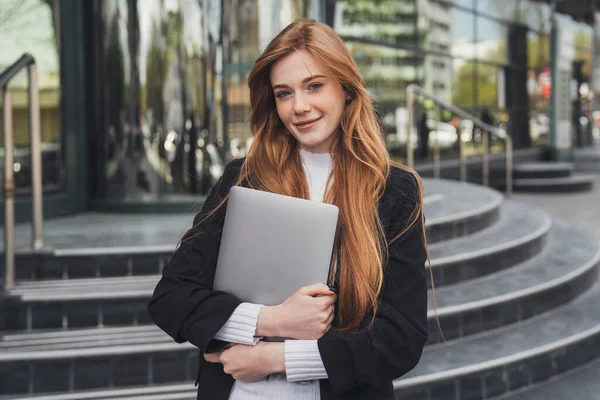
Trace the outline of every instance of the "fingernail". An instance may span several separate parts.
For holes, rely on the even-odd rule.
[[[337,289],[336,288],[332,286],[328,286],[329,290],[333,292],[337,293]]]

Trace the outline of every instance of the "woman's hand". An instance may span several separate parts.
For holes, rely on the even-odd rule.
[[[334,305],[338,296],[326,285],[322,283],[312,285],[301,288],[278,306],[268,307],[263,307],[260,312],[256,332],[256,336],[271,337],[280,337],[298,339],[319,339],[331,328],[331,324],[334,318]]]
[[[235,344],[218,353],[204,354],[206,361],[213,363],[223,363],[224,372],[230,375],[235,379],[245,382],[252,382],[260,380],[273,373],[285,372],[284,343],[272,343],[260,342],[253,346]]]

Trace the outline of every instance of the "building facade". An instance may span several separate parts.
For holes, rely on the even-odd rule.
[[[405,105],[406,86],[416,83],[443,100],[479,116],[485,108],[494,114],[500,123],[513,123],[511,134],[520,138],[521,147],[547,144],[548,130],[551,9],[545,2],[522,0],[94,0],[77,2],[66,0],[3,0],[0,5],[0,71],[28,51],[36,58],[40,75],[45,207],[47,217],[92,210],[116,210],[169,211],[187,209],[201,198],[218,178],[227,159],[244,154],[252,139],[248,126],[249,100],[246,78],[260,52],[280,29],[296,18],[308,16],[328,23],[342,36],[354,56],[381,112],[384,125],[391,131],[395,130],[394,110]],[[14,99],[18,220],[26,220],[29,214],[28,142],[26,82],[24,73],[10,84]],[[592,27],[559,14],[572,27],[581,82],[590,82]],[[525,95],[513,95],[507,82],[517,86]]]

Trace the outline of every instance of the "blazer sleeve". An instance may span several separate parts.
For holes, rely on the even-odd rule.
[[[225,344],[212,339],[242,302],[231,294],[221,291],[213,291],[212,288],[226,209],[226,204],[215,213],[198,228],[197,224],[225,198],[239,173],[240,160],[234,160],[227,165],[222,176],[209,193],[201,210],[195,217],[193,226],[184,236],[169,263],[164,269],[148,306],[148,311],[154,323],[179,343],[188,341],[204,352],[217,350]]]
[[[427,324],[427,286],[425,274],[426,248],[422,238],[424,227],[419,218],[413,227],[395,242],[388,246],[387,262],[384,266],[384,280],[382,292],[373,325],[368,326],[372,320],[372,315],[366,317],[358,328],[353,331],[341,331],[333,329],[318,340],[319,349],[333,392],[341,394],[355,386],[364,385],[383,385],[405,374],[415,367],[420,359],[424,346],[428,339]],[[400,196],[392,196],[383,207],[393,208],[390,220],[386,225],[386,235],[389,241],[402,231],[406,226],[415,209],[416,200],[421,196],[413,176],[407,173],[393,189]]]

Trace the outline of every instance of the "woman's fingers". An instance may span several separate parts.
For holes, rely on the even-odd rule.
[[[330,295],[334,293],[334,292],[330,290],[328,286],[323,283],[317,283],[312,285],[311,285],[300,288],[299,291],[302,295],[312,296],[323,295]]]
[[[216,353],[206,353],[205,352],[204,357],[207,362],[216,363],[220,363],[220,359],[222,352],[218,352]]]

